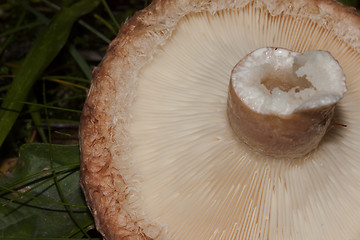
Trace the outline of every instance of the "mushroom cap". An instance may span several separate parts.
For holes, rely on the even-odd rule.
[[[106,239],[315,239],[360,239],[360,233],[360,110],[360,19],[355,10],[330,0],[289,1],[273,0],[211,0],[155,0],[149,7],[137,13],[123,25],[100,65],[93,72],[93,81],[84,107],[80,130],[81,168],[81,184],[98,229]],[[226,96],[231,70],[242,57],[255,49],[268,46],[283,47],[300,53],[314,48],[329,51],[341,65],[347,78],[348,91],[337,107],[336,120],[348,127],[336,127],[327,134],[316,151],[304,158],[295,160],[269,158],[251,151],[234,137],[226,117]]]

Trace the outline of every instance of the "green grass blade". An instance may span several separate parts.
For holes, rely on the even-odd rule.
[[[50,7],[56,10],[60,10],[61,8],[57,5],[53,3],[50,1],[46,0],[42,0],[42,2],[43,2]]]
[[[74,59],[77,63],[80,68],[89,81],[90,81],[92,72],[92,70],[91,68],[80,54],[77,50],[74,45],[70,45],[69,50],[70,53]]]
[[[61,76],[55,75],[53,76],[44,76],[43,79],[49,80],[53,79],[57,79],[64,80],[74,81],[77,82],[75,81],[86,83],[88,84],[89,83],[88,79],[76,77],[70,76]]]
[[[112,41],[111,40],[105,36],[105,35],[98,31],[94,28],[82,20],[80,20],[79,23],[81,25],[87,29],[95,35],[104,41],[108,44]]]
[[[41,127],[41,118],[40,109],[38,106],[30,105],[29,110],[29,112],[37,130],[41,138],[44,143],[47,143],[47,140],[46,135],[44,131]],[[36,103],[37,103],[36,99],[33,95],[33,102]]]
[[[64,206],[68,213],[71,219],[75,226],[80,230],[82,234],[88,238],[90,238],[90,237],[87,232],[82,226],[71,208],[72,207]],[[48,128],[49,140],[50,144],[49,145],[49,153],[50,165],[52,169],[54,166],[53,150],[51,142],[52,137],[51,136],[51,132],[50,125],[47,108],[45,108],[45,112],[46,120]],[[59,181],[55,172],[54,170],[53,174],[53,178],[56,189],[60,198],[63,203],[68,204],[67,198],[65,196],[61,187],[60,186]],[[45,93],[46,88],[45,85],[45,80],[43,80],[43,93]],[[45,105],[47,102],[46,98],[46,94],[44,94],[43,95],[43,100]]]
[[[88,90],[88,87],[83,86],[78,84],[75,84],[70,82],[57,79],[49,79],[49,81],[55,82],[65,85],[81,89],[86,90]],[[89,78],[88,83],[90,80]]]
[[[9,204],[11,202],[16,202],[18,198],[19,199],[23,197],[27,197],[27,198],[44,202],[49,203],[51,203],[55,205],[59,205],[63,206],[72,207],[78,208],[87,209],[87,206],[61,202],[51,200],[39,197],[34,196],[30,194],[29,193],[33,190],[46,183],[47,182],[52,181],[54,177],[52,177],[50,178],[45,180],[29,189],[24,192],[20,192],[4,186],[0,186],[0,190],[1,189],[10,193],[12,193],[18,196],[9,200]],[[7,203],[5,203],[2,207],[6,206]]]
[[[24,177],[21,179],[14,181],[6,186],[4,187],[10,188],[14,187],[20,184],[26,184],[29,182],[33,181],[38,178],[40,178],[47,177],[55,171],[55,173],[60,175],[65,173],[73,171],[79,168],[80,163],[75,163],[73,164],[65,165],[48,169],[49,170],[43,170],[43,171],[32,174],[29,175]],[[8,191],[0,190],[0,195],[6,194],[7,192]]]
[[[47,108],[57,110],[71,112],[80,113],[83,111],[75,109],[71,109],[59,107],[57,107],[49,105],[41,104],[32,102],[22,101],[16,101],[20,104],[24,105],[24,104],[32,106],[35,106],[43,108]],[[4,111],[20,111],[18,110],[17,110],[9,108],[4,108],[7,110],[1,110]],[[5,98],[0,98],[0,100],[3,100]],[[58,100],[56,101],[60,101],[62,100]],[[1,122],[0,125],[1,127]]]
[[[49,21],[49,19],[44,15],[38,11],[37,11],[33,8],[25,1],[19,0],[15,0],[18,4],[25,8],[25,9],[33,14],[40,20],[45,23],[48,23]]]
[[[65,44],[69,35],[73,24],[79,17],[91,11],[100,3],[99,0],[81,0],[68,7],[61,9],[54,17],[51,22],[43,32],[38,37],[35,41],[32,48],[27,55],[8,92],[5,99],[1,104],[2,109],[10,109],[13,111],[0,110],[0,147],[11,129],[19,114],[18,112],[22,109],[23,105],[22,101],[26,100],[28,94],[35,81],[39,78],[46,68],[56,56]]]
[[[110,17],[117,29],[117,31],[120,29],[120,25],[114,16],[107,3],[105,0],[102,0],[102,3]]]
[[[24,10],[19,17],[16,26],[12,29],[7,31],[1,34],[0,35],[0,39],[4,37],[9,35],[9,37],[1,44],[0,49],[0,56],[7,47],[13,40],[14,36],[14,32],[15,33],[22,30],[27,28],[34,27],[34,23],[23,26],[22,27],[23,23],[26,13]]]
[[[94,17],[103,24],[115,35],[117,34],[117,30],[105,19],[101,16],[97,14],[94,14]]]
[[[95,35],[104,41],[108,44],[112,41],[111,40],[105,36],[105,35],[98,31],[94,28],[82,20],[79,20],[78,22],[79,24],[87,29]],[[41,0],[50,7],[56,10],[60,10],[60,7],[53,3],[48,1],[49,0]]]
[[[82,20],[81,21],[80,19],[79,24],[88,30],[101,39],[108,44],[112,41],[103,34],[88,24]]]
[[[2,38],[9,35],[31,28],[36,27],[43,24],[43,22],[38,20],[37,21],[27,24],[20,26],[16,26],[16,27],[9,30],[0,34],[0,38]]]

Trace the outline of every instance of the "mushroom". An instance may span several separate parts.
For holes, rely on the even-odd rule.
[[[360,239],[360,67],[360,19],[354,10],[331,0],[276,1],[272,0],[155,0],[145,9],[137,13],[123,25],[100,65],[93,72],[93,80],[81,119],[81,184],[98,229],[106,239],[272,239],[319,240]],[[252,137],[239,130],[239,122],[231,120],[232,115],[239,116],[239,108],[231,108],[232,104],[243,104],[239,88],[238,67],[250,56],[258,55],[263,49],[273,51],[278,48],[296,57],[298,62],[312,66],[312,50],[321,50],[325,66],[334,66],[336,76],[327,73],[328,67],[319,75],[327,76],[324,83],[335,87],[328,102],[311,106],[301,102],[289,112],[269,113],[278,117],[304,111],[314,112],[317,119],[319,107],[325,109],[327,113],[319,134],[307,136],[317,140],[304,150],[285,152],[283,148],[260,147],[247,139]],[[282,91],[289,95],[291,91],[322,91],[308,75],[322,65],[316,60],[316,65],[301,73],[297,67],[290,75],[296,74],[300,82]],[[246,115],[244,120],[255,122],[261,127],[266,112],[255,111],[263,120]],[[266,81],[260,82],[272,94],[281,84]],[[298,135],[304,135],[300,124]],[[343,83],[346,75],[346,91]]]

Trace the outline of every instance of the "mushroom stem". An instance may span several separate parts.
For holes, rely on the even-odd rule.
[[[327,51],[309,51],[303,54],[280,48],[261,48],[249,54],[236,65],[232,72],[229,86],[228,101],[228,117],[233,130],[238,137],[253,149],[266,155],[275,157],[296,158],[305,156],[316,148],[331,125],[336,103],[342,98],[346,90],[345,81],[345,76],[339,64]]]

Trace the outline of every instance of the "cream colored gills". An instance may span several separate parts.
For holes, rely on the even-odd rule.
[[[314,24],[310,20],[285,16],[271,16],[266,12],[250,6],[240,10],[224,11],[214,14],[202,13],[185,16],[168,42],[159,50],[155,59],[142,70],[139,76],[137,94],[132,110],[133,120],[129,135],[133,137],[131,156],[141,178],[140,187],[145,214],[166,228],[170,239],[280,239],[335,240],[360,238],[360,166],[359,157],[360,113],[360,68],[354,65],[360,62],[360,54],[350,50],[331,33]],[[226,115],[226,102],[231,71],[239,60],[255,49],[269,46],[280,47],[302,52],[311,49],[327,50],[339,61],[347,78],[348,92],[338,105],[337,112],[346,128],[338,127],[327,134],[317,150],[306,158],[297,160],[275,159],[252,152],[234,136]]]

